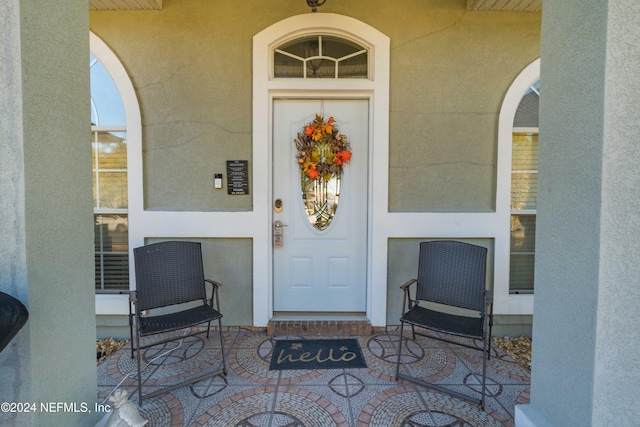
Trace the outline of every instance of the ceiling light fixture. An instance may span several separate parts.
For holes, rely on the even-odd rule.
[[[311,8],[312,12],[316,12],[318,7],[323,5],[326,1],[327,0],[306,0],[308,6]]]

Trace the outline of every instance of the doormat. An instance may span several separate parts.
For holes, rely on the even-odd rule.
[[[365,368],[367,366],[357,339],[303,339],[301,340],[276,340],[270,364],[270,370],[315,369]]]

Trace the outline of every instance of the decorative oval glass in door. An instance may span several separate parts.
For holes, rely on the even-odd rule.
[[[302,132],[299,132],[294,142],[298,152],[297,157],[301,174],[301,189],[302,199],[307,217],[311,225],[318,230],[326,230],[334,219],[339,203],[343,166],[350,161],[352,155],[348,139],[334,126],[335,120],[332,116],[325,121],[323,116],[316,115],[315,120],[305,125]]]

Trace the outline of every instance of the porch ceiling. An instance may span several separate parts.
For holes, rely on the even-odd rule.
[[[542,0],[467,0],[467,10],[476,11],[511,11],[516,12],[520,11],[529,12],[540,12],[542,8]],[[157,10],[162,9],[162,0],[89,0],[89,6],[90,10]]]
[[[89,9],[92,10],[157,10],[162,9],[162,0],[89,0]]]
[[[478,11],[502,11],[525,12],[540,12],[542,9],[542,0],[467,0],[467,10]]]

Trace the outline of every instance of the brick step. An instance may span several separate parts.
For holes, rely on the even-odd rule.
[[[343,337],[372,335],[372,328],[369,320],[273,320],[268,323],[267,332],[267,336],[279,336],[283,335],[294,336],[339,336]]]

